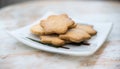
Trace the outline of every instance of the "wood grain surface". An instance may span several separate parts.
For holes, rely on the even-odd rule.
[[[120,2],[116,2],[98,1],[33,1],[35,2],[30,1],[32,2],[27,2],[19,4],[9,6],[1,9],[0,12],[0,69],[120,69],[120,24]],[[81,22],[97,22],[102,23],[100,22],[108,23],[112,22],[114,25],[112,30],[111,33],[106,41],[103,45],[94,55],[87,57],[78,57],[63,55],[52,53],[41,51],[27,46],[21,43],[15,39],[13,38],[5,32],[5,29],[13,30],[27,25],[33,23],[36,19],[40,17],[45,13],[48,11],[61,12],[65,12],[72,15],[75,15],[80,18]]]

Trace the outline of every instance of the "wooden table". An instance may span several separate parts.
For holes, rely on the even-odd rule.
[[[9,6],[1,9],[0,12],[0,69],[120,69],[120,22],[120,2],[116,2],[98,1],[49,1],[35,1],[33,2],[27,2],[19,4]],[[21,43],[7,34],[4,29],[10,29],[8,30],[19,28],[32,23],[38,18],[42,16],[43,14],[47,12],[47,11],[62,12],[67,12],[68,14],[75,15],[80,18],[81,22],[96,22],[103,23],[101,22],[107,23],[108,21],[108,23],[112,22],[114,25],[114,26],[111,33],[106,41],[103,45],[94,55],[87,57],[78,57],[63,55],[46,52],[35,49],[27,46]]]

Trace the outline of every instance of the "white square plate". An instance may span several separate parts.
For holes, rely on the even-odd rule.
[[[70,49],[59,48],[55,48],[50,46],[38,43],[26,38],[26,37],[30,37],[35,39],[38,40],[39,40],[38,38],[31,34],[30,29],[30,27],[34,25],[35,24],[39,23],[40,21],[41,20],[46,18],[50,15],[54,14],[56,13],[48,13],[46,14],[41,18],[36,21],[36,22],[31,25],[15,30],[11,31],[8,31],[9,35],[10,34],[21,42],[31,47],[32,47],[42,50],[50,52],[58,53],[63,54],[78,56],[87,56],[91,55],[97,51],[102,45],[105,41],[112,28],[112,23],[86,23],[89,24],[93,25],[95,30],[97,30],[97,35],[96,35],[89,40],[88,41],[90,44],[90,46],[80,45],[82,46],[76,46],[72,45],[68,44],[70,45],[65,45],[65,47],[69,47]],[[70,17],[77,23],[80,23],[80,20],[76,18],[75,20],[74,17]]]

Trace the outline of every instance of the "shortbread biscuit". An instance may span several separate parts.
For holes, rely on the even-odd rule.
[[[62,34],[66,32],[69,28],[71,28],[75,27],[74,21],[70,18],[66,15],[68,14],[62,14],[60,15],[53,15],[49,16],[46,20],[42,20],[40,24],[43,28],[45,32],[45,34],[51,34],[55,33],[58,34]]]
[[[92,25],[79,24],[77,24],[76,28],[77,28],[81,29],[85,31],[91,35],[95,35],[97,33],[96,30],[95,31]]]
[[[61,46],[65,44],[65,41],[61,39],[57,36],[53,35],[44,35],[40,36],[40,38],[42,43],[51,44],[57,46]]]
[[[86,32],[85,31],[78,28],[74,28],[72,29],[71,29],[64,34],[58,36],[61,38],[61,39],[73,42],[79,43],[80,42],[91,38],[91,35],[90,35]]]
[[[69,29],[74,28],[78,25],[75,23],[73,25],[69,27]]]
[[[43,28],[38,24],[35,25],[31,27],[31,32],[36,35],[43,35],[44,33]]]

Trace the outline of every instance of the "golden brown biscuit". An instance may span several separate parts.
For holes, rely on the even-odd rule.
[[[62,15],[53,15],[49,16],[46,20],[42,20],[40,24],[43,28],[45,32],[45,34],[51,34],[55,33],[58,34],[62,34],[66,32],[69,28],[71,28],[75,27],[74,21],[65,14],[60,14]]]
[[[41,42],[44,43],[51,44],[57,46],[61,46],[65,44],[65,41],[61,39],[57,36],[51,35],[42,35],[41,37],[40,35]]]
[[[79,24],[75,27],[78,28],[79,28],[85,31],[91,35],[95,35],[97,33],[96,30],[95,31],[92,25],[89,25]]]
[[[58,36],[61,38],[61,39],[69,41],[78,43],[85,40],[92,38],[91,37],[88,33],[78,28],[74,28],[72,29],[71,29],[64,34]]]
[[[70,27],[69,28],[69,29],[74,28],[78,25],[75,23]]]
[[[31,27],[31,32],[36,35],[43,35],[44,33],[43,28],[38,24],[35,25]]]

